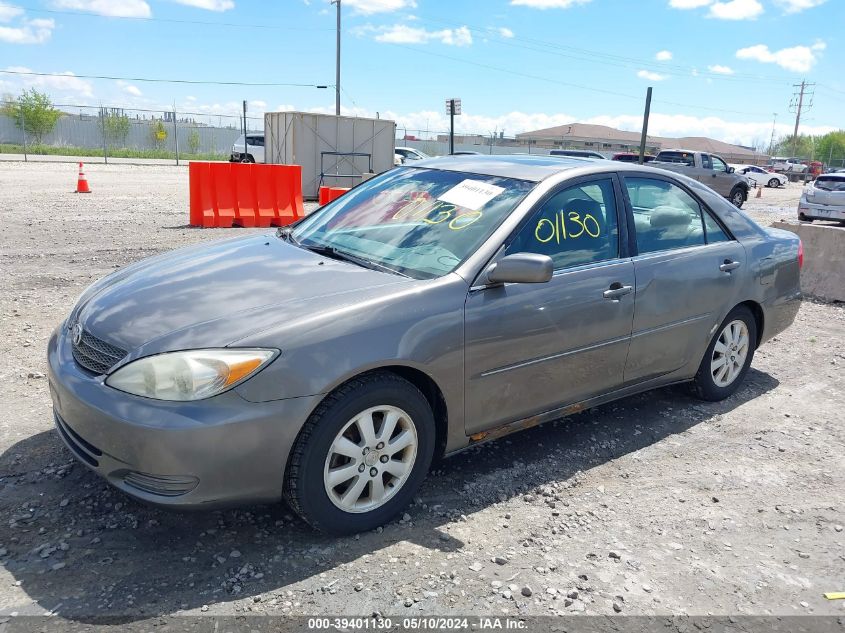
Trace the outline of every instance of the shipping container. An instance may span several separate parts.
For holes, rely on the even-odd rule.
[[[317,199],[319,186],[350,187],[360,183],[364,174],[371,173],[379,174],[394,167],[395,122],[388,120],[328,115],[300,112],[275,112],[265,114],[265,159],[267,163],[302,165],[303,195],[305,199]]]

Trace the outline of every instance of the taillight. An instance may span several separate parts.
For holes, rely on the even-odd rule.
[[[804,259],[804,253],[803,244],[801,240],[799,238],[798,257],[799,270],[803,267]]]

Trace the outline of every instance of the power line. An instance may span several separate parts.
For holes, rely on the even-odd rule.
[[[125,77],[101,75],[95,75],[51,73],[27,71],[0,70],[0,73],[14,75],[49,77],[96,79],[139,82],[214,85],[241,86],[266,87],[295,87],[328,88],[331,84],[286,83],[282,82],[256,82],[199,80],[132,77]]]
[[[129,20],[145,22],[154,22],[224,27],[297,31],[329,31],[334,29],[329,28],[281,26],[274,24],[255,24],[220,22],[149,17],[145,16],[109,15],[80,11],[52,9],[9,4],[0,2],[0,7],[20,9],[31,12],[61,15],[113,19]]]
[[[391,45],[407,49],[416,52],[443,58],[458,62],[526,78],[608,95],[641,101],[641,96],[624,93],[558,80],[548,77],[540,76],[464,59],[452,56],[416,48],[406,45],[388,42]],[[758,116],[762,113],[725,109],[677,102],[661,99],[655,99],[656,102],[685,108],[724,113]]]

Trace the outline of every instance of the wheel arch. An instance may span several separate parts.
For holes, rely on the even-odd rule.
[[[315,410],[322,401],[351,381],[366,376],[382,373],[389,373],[399,376],[413,385],[423,394],[431,408],[435,422],[435,458],[442,457],[445,453],[448,437],[448,411],[446,400],[440,387],[432,377],[420,369],[408,365],[393,364],[369,368],[358,372],[346,378],[326,392],[314,408]]]
[[[765,323],[765,315],[762,306],[754,300],[747,300],[738,304],[734,307],[745,306],[750,310],[755,320],[756,334],[755,349],[759,347],[763,339],[763,330]]]

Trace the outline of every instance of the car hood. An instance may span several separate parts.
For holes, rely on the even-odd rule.
[[[95,336],[131,352],[129,358],[176,349],[224,346],[266,327],[275,320],[296,318],[314,312],[317,304],[334,306],[389,292],[393,289],[415,283],[410,279],[326,258],[288,243],[271,234],[214,242],[176,251],[140,262],[103,280],[90,295],[82,299],[76,313],[84,328]]]

